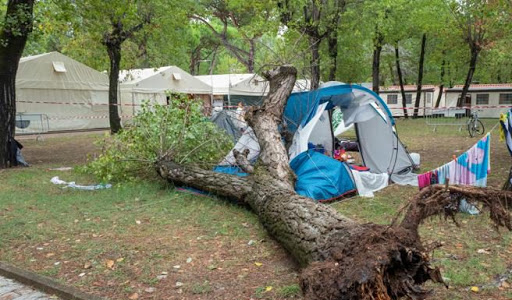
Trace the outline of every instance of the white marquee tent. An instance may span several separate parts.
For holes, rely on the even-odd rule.
[[[151,103],[163,104],[167,104],[167,91],[178,93],[193,95],[210,95],[212,89],[210,85],[204,83],[180,68],[175,66],[165,66],[167,67],[139,69],[121,70],[119,79],[121,89],[122,113],[123,114],[132,114],[136,111],[138,106],[145,100]],[[131,108],[126,106],[131,105]]]
[[[51,52],[22,58],[19,64],[16,80],[17,106],[17,134],[51,131],[104,128],[108,127],[108,76],[58,52]]]
[[[224,74],[220,75],[206,75],[194,76],[204,83],[213,86],[213,95],[229,95],[252,96],[265,96],[268,92],[268,82],[263,78],[256,74]]]

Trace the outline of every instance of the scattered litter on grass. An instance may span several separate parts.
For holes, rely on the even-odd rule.
[[[478,289],[480,288],[476,286],[472,286],[471,289],[472,292],[478,293],[480,289]]]
[[[108,189],[112,187],[112,185],[110,184],[100,184],[84,186],[82,185],[78,185],[74,182],[67,182],[62,180],[61,181],[57,175],[50,180],[53,184],[60,185],[67,185],[63,188],[71,188],[81,190],[95,190]]]
[[[467,202],[466,199],[462,199],[460,202],[459,207],[459,211],[465,213],[472,215],[477,215],[481,212],[475,206]]]
[[[152,293],[156,291],[156,288],[152,287],[148,287],[150,288],[146,288],[144,291],[148,293]]]
[[[160,275],[157,275],[157,279],[160,280],[162,280],[167,278],[167,275],[162,275],[164,274]]]
[[[479,249],[478,248],[477,253],[482,254],[488,254],[492,253],[490,251],[490,249]]]
[[[191,263],[192,262],[192,258],[190,257],[188,257],[186,261],[186,263]]]
[[[179,282],[176,282],[175,286],[178,287],[182,287],[183,285],[183,283],[178,281]]]
[[[73,169],[72,167],[60,167],[58,168],[50,168],[47,170],[52,171],[69,171]]]
[[[255,244],[256,242],[254,240],[250,240],[248,243],[249,246],[251,246]]]

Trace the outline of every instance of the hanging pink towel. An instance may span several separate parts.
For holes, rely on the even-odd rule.
[[[429,172],[422,174],[418,175],[418,185],[420,190],[427,186],[429,186],[431,183],[431,179],[432,173],[430,170]]]

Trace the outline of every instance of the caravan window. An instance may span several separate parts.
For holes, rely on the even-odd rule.
[[[499,104],[512,104],[512,93],[508,93],[504,94],[500,94],[499,97]]]
[[[406,104],[412,104],[412,94],[406,94]]]
[[[398,102],[398,96],[396,95],[387,95],[387,104],[397,104]]]
[[[476,104],[479,105],[485,105],[489,104],[489,94],[477,94],[476,97]]]

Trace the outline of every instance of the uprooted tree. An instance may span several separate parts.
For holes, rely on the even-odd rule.
[[[439,270],[430,266],[428,254],[430,250],[422,244],[418,231],[419,224],[426,218],[440,214],[453,217],[462,199],[481,202],[489,208],[491,218],[496,225],[512,229],[508,206],[512,197],[512,192],[468,187],[434,185],[421,191],[412,199],[404,210],[403,219],[388,226],[372,224],[360,224],[340,214],[331,207],[316,203],[310,199],[296,194],[294,188],[295,175],[289,166],[287,153],[278,129],[287,99],[292,90],[296,77],[296,69],[290,66],[282,66],[264,74],[270,82],[270,92],[261,107],[253,108],[245,117],[258,138],[261,149],[259,160],[254,170],[247,168],[246,153],[235,153],[239,165],[247,171],[254,171],[249,176],[243,177],[213,172],[196,167],[177,164],[170,156],[160,159],[156,165],[159,174],[174,183],[199,188],[247,204],[257,215],[267,230],[303,267],[300,283],[306,299],[397,299],[404,296],[413,299],[424,299],[430,292],[422,288],[422,284],[429,280],[442,283],[442,279]]]

